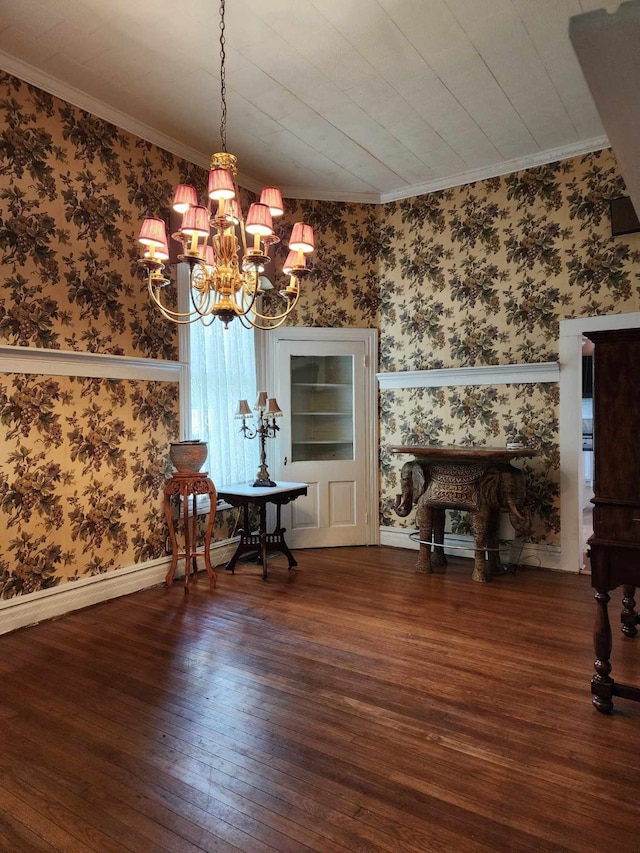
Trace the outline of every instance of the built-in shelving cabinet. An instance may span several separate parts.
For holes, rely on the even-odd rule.
[[[346,355],[329,355],[325,356],[291,356],[291,414],[292,462],[339,460],[354,460],[353,379],[353,358]]]

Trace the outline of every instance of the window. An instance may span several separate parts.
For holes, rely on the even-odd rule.
[[[209,327],[197,322],[182,327],[182,357],[190,363],[190,400],[191,422],[187,427],[185,437],[204,440],[208,445],[208,456],[204,468],[217,487],[240,482],[253,482],[259,463],[258,440],[245,440],[240,431],[240,421],[235,418],[240,399],[247,399],[253,406],[257,387],[254,331],[244,328],[236,318],[225,330],[223,323],[216,319]],[[188,271],[183,280],[186,286],[188,279]]]

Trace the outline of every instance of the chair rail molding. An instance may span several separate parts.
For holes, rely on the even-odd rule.
[[[18,373],[51,376],[64,376],[170,382],[177,382],[179,386],[180,408],[181,439],[185,439],[189,400],[188,394],[183,393],[188,386],[188,365],[181,361],[174,361],[62,350],[8,345],[0,345],[0,374]]]
[[[541,363],[492,365],[411,371],[383,372],[377,374],[380,390],[427,387],[463,386],[544,383],[559,382],[560,367],[558,362],[543,362]]]

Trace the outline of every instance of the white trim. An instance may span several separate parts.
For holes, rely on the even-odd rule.
[[[579,571],[583,568],[581,540],[582,534],[582,485],[583,477],[581,387],[582,334],[587,331],[614,330],[640,327],[640,311],[618,314],[560,320],[559,354],[560,360],[559,444],[560,450],[560,492],[561,548],[564,568],[570,571]]]
[[[505,161],[484,166],[386,193],[380,194],[379,202],[383,204],[433,192],[512,173],[594,152],[611,147],[607,137],[603,135],[531,154]]]
[[[167,556],[91,577],[65,583],[61,586],[6,600],[0,602],[0,635],[24,627],[63,615],[70,612],[163,583],[171,562],[171,557]],[[228,562],[235,550],[237,539],[216,542],[211,549],[212,563],[217,566]],[[179,560],[175,578],[184,577],[184,560]],[[209,591],[208,577],[199,583]]]
[[[52,349],[4,345],[0,345],[0,372],[68,376],[77,376],[133,380],[137,379],[161,381],[184,381],[186,364],[179,362],[138,358]]]
[[[377,376],[381,390],[420,387],[465,386],[525,383],[550,383],[559,381],[560,370],[557,362],[546,362],[546,363],[491,365],[442,369],[380,373]]]
[[[565,566],[561,564],[561,549],[556,546],[528,543],[524,543],[522,549],[517,558],[518,564],[556,570],[566,570]],[[419,544],[410,538],[410,534],[415,532],[411,529],[380,526],[380,544],[393,547],[418,550]],[[446,554],[455,557],[473,559],[474,555],[472,536],[459,536],[445,533],[444,549]],[[511,553],[519,552],[519,547],[513,546]]]
[[[289,198],[333,201],[366,204],[384,204],[478,181],[589,153],[610,147],[610,142],[606,136],[599,136],[517,158],[468,170],[441,178],[403,187],[386,193],[329,191],[315,188],[290,186],[281,187],[283,196]],[[208,169],[210,164],[210,152],[201,152],[121,111],[61,80],[5,52],[0,50],[0,68],[26,82],[115,125],[187,161]],[[250,190],[258,193],[262,185],[249,176],[239,174],[238,183]]]
[[[153,128],[137,119],[57,78],[48,73],[0,50],[0,68],[8,73],[106,121],[186,160],[208,170],[210,157]]]

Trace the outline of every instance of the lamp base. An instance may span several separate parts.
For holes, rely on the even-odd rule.
[[[276,487],[277,483],[271,480],[268,476],[267,478],[262,478],[258,477],[253,484],[253,487],[264,487],[262,488],[271,487]]]

